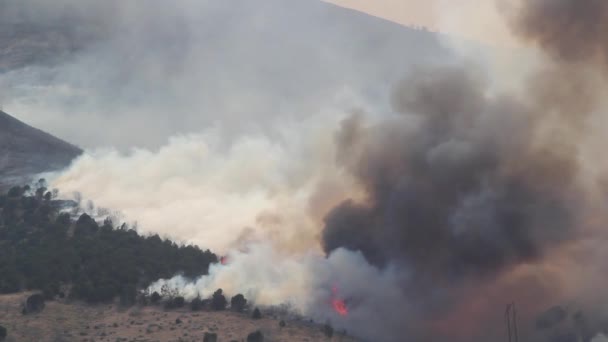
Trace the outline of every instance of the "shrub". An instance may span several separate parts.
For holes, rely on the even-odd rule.
[[[192,311],[198,311],[202,310],[204,306],[203,303],[203,302],[200,297],[196,297],[191,301],[190,306]]]
[[[211,300],[211,305],[212,309],[217,311],[226,309],[227,301],[223,293],[222,289],[217,289],[214,293]]]
[[[205,332],[203,339],[203,342],[217,342],[217,335],[218,334],[214,333]]]
[[[160,302],[161,298],[160,294],[159,293],[155,291],[155,293],[154,291],[150,297],[150,300],[152,304],[158,304]]]
[[[262,317],[260,310],[257,308],[255,308],[252,314],[252,318],[255,319],[261,319]]]
[[[181,308],[185,305],[185,301],[184,297],[180,296],[177,297],[173,299],[173,303],[175,308]]]
[[[323,328],[323,331],[326,337],[331,338],[332,338],[334,332],[333,327],[329,324],[325,324]]]
[[[120,301],[120,305],[124,307],[129,307],[135,304],[137,297],[137,291],[135,287],[136,286],[124,286],[121,290],[121,292],[119,297]]]
[[[4,341],[6,339],[7,335],[7,329],[5,327],[1,326],[0,327],[0,341]]]
[[[57,284],[50,284],[43,288],[42,294],[45,300],[49,300],[50,301],[54,299],[59,293],[60,292],[59,287]]]
[[[284,328],[286,325],[285,321],[283,320],[282,319],[279,323],[280,328]]]
[[[11,188],[8,193],[8,197],[13,198],[22,196],[25,190],[22,188],[18,186],[15,186]]]
[[[247,337],[247,342],[262,342],[264,341],[264,337],[261,331],[258,330],[249,334]]]
[[[43,310],[45,305],[44,300],[44,298],[42,294],[33,294],[27,298],[23,309],[23,314],[29,314],[39,312]]]
[[[242,312],[247,304],[247,300],[245,298],[242,294],[236,294],[238,295],[232,297],[231,300],[231,308],[236,311],[238,312]]]
[[[164,306],[166,310],[180,308],[184,306],[185,305],[185,301],[184,297],[179,296],[177,297],[171,298],[166,301]]]

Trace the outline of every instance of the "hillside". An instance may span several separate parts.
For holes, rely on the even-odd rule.
[[[388,87],[401,79],[412,66],[456,58],[441,43],[441,35],[384,20],[317,0],[189,1],[180,6],[161,0],[134,0],[130,6],[123,1],[70,1],[73,5],[62,9],[44,1],[29,7],[22,4],[33,0],[6,0],[6,6],[25,7],[18,16],[5,24],[5,38],[0,37],[0,46],[16,46],[0,54],[0,82],[6,85],[5,108],[22,108],[32,124],[60,134],[69,141],[85,147],[111,146],[127,151],[135,146],[155,149],[164,144],[169,136],[199,132],[219,123],[227,139],[252,132],[273,134],[274,120],[305,117],[333,104],[343,94],[353,93],[367,101],[384,101]],[[134,11],[136,7],[147,8],[146,12]],[[4,9],[0,1],[0,20]]]
[[[265,335],[265,341],[355,341],[344,332],[335,332],[328,326],[312,322],[281,308],[262,308],[262,319],[252,319],[253,307],[245,303],[238,309],[233,298],[225,297],[218,291],[224,304],[216,304],[216,294],[206,299],[197,298],[187,303],[177,292],[161,290],[161,294],[142,291],[154,280],[178,274],[191,277],[207,274],[209,265],[219,261],[211,252],[161,239],[158,235],[142,236],[127,225],[116,226],[109,218],[100,225],[86,214],[81,214],[77,220],[72,219],[78,212],[66,213],[59,208],[60,201],[55,201],[45,188],[14,187],[5,195],[0,195],[0,326],[8,330],[8,341],[56,342],[66,341],[202,341],[205,333],[216,333],[219,341],[244,341],[250,333],[259,330]],[[33,292],[44,302],[43,308],[29,311],[30,305],[24,305]]]
[[[263,315],[262,319],[256,320],[251,319],[250,314],[227,311],[218,312],[204,311],[193,312],[188,308],[168,310],[152,306],[121,309],[116,304],[102,305],[91,305],[60,300],[46,303],[45,309],[40,313],[25,316],[20,313],[22,303],[27,296],[27,293],[9,295],[0,295],[0,324],[8,329],[8,342],[105,341],[109,342],[122,341],[158,342],[181,341],[203,341],[205,332],[217,334],[218,342],[245,341],[248,334],[258,330],[262,332],[266,342],[314,342],[319,341],[352,342],[357,340],[340,332],[334,332],[332,339],[324,335],[323,326],[306,321],[290,319],[277,315]],[[284,327],[279,326],[282,319],[286,323]]]
[[[0,111],[0,190],[10,185],[29,181],[31,177],[38,173],[60,169],[67,166],[72,160],[82,153],[81,149],[40,130],[32,127],[12,117],[4,112]]]

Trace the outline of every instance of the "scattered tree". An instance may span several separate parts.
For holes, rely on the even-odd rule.
[[[5,341],[5,340],[7,337],[8,333],[6,328],[2,326],[0,326],[0,341]]]
[[[150,297],[150,299],[152,304],[158,304],[160,301],[161,297],[159,293],[155,291],[155,293],[154,291]]]
[[[226,309],[227,301],[223,294],[223,290],[221,289],[217,289],[213,294],[211,301],[211,305],[212,309],[218,311]]]
[[[262,317],[260,310],[256,307],[253,312],[252,314],[252,318],[255,319],[261,319]]]
[[[332,326],[328,323],[326,323],[323,328],[323,331],[326,337],[328,338],[332,338],[334,331]]]
[[[184,297],[180,296],[173,298],[174,306],[176,308],[181,308],[185,305],[185,301]]]
[[[166,302],[165,303],[165,309],[169,310],[172,309],[181,308],[185,305],[185,301],[184,297],[180,296],[175,296],[177,297],[168,298]]]
[[[130,307],[134,305],[136,301],[137,295],[137,290],[135,286],[133,285],[125,285],[124,287],[123,285],[120,295],[120,305],[124,307]]]
[[[243,295],[241,294],[237,294],[231,298],[231,308],[236,311],[238,312],[242,312],[245,308],[247,303],[247,301]]]
[[[200,297],[197,297],[193,299],[190,304],[192,312],[193,311],[198,311],[202,310],[204,306],[203,303],[203,302]]]
[[[39,312],[43,310],[45,306],[45,303],[44,298],[42,294],[33,294],[26,299],[23,310],[23,314],[30,314]]]
[[[264,337],[261,331],[257,330],[257,331],[250,333],[247,337],[247,342],[262,342],[264,341]]]

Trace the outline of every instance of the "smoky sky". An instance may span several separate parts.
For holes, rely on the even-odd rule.
[[[0,5],[4,38],[19,50],[7,49],[5,60],[12,59],[0,76],[4,109],[19,118],[83,147],[114,146],[123,149],[131,147],[158,147],[174,134],[197,132],[216,125],[229,137],[249,132],[272,131],[272,123],[283,119],[305,117],[347,92],[371,99],[384,96],[380,89],[395,81],[396,76],[416,61],[448,58],[449,54],[430,33],[412,31],[392,23],[315,0],[210,1],[74,1],[3,0]]]
[[[528,2],[513,18],[513,24],[515,33],[525,40],[534,43],[546,51],[554,58],[560,61],[571,63],[589,63],[600,62],[606,65],[608,61],[608,42],[605,37],[608,32],[608,3],[600,0],[584,0],[580,1],[572,0],[542,0]]]

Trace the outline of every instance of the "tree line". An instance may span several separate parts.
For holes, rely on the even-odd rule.
[[[126,224],[117,225],[108,218],[99,223],[88,214],[72,215],[63,207],[64,201],[55,200],[56,192],[46,190],[45,182],[41,180],[33,188],[29,186],[11,188],[6,194],[0,195],[0,293],[11,293],[27,290],[40,290],[47,299],[63,296],[95,303],[110,301],[119,297],[124,304],[134,303],[138,292],[157,279],[168,278],[180,272],[188,278],[208,274],[209,264],[218,262],[217,256],[208,250],[189,245],[180,245],[156,235],[143,236]]]

